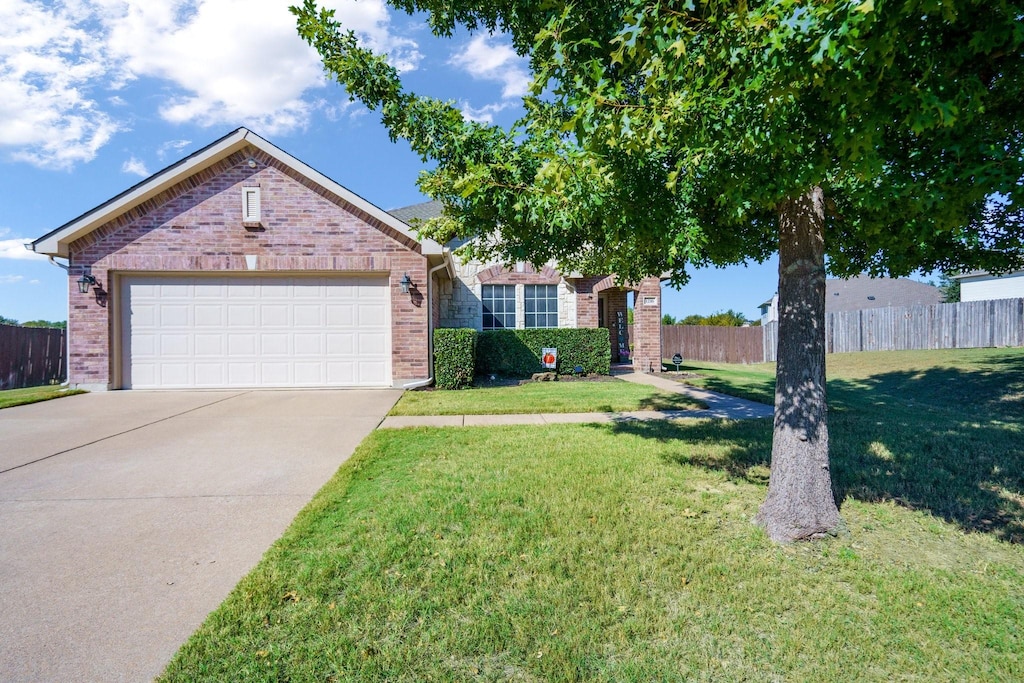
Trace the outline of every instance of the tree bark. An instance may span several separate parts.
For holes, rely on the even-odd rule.
[[[834,533],[841,522],[833,491],[830,468],[825,375],[825,338],[824,195],[821,187],[813,187],[804,195],[786,200],[779,209],[779,327],[773,440],[768,494],[755,519],[774,541],[781,542],[818,538]]]

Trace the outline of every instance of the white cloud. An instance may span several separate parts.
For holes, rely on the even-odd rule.
[[[29,281],[30,286],[31,285],[36,285],[41,284],[41,281],[37,279],[33,279]]]
[[[151,174],[147,169],[144,162],[133,156],[131,156],[128,160],[124,161],[121,168],[122,172],[138,175],[142,177],[147,177]]]
[[[119,128],[118,124],[98,107],[86,94],[91,84],[107,71],[106,60],[100,47],[72,16],[72,9],[67,5],[51,8],[25,0],[10,0],[0,4],[0,122],[0,147],[13,147],[12,157],[44,168],[67,169],[79,162],[90,161]]]
[[[0,240],[0,259],[23,260],[45,260],[47,257],[29,250],[24,246],[33,240],[26,238],[17,238],[15,239],[4,239]],[[0,235],[4,234],[7,231],[3,231]]]
[[[484,123],[492,123],[495,115],[516,103],[512,101],[507,100],[502,102],[485,105],[479,108],[472,107],[469,103],[464,101],[460,102],[461,113],[466,120]]]
[[[492,81],[502,84],[502,98],[507,100],[520,98],[527,93],[531,80],[526,60],[518,56],[510,45],[498,37],[487,34],[481,34],[476,36],[459,52],[452,56],[449,63],[462,69],[476,79]]]
[[[0,284],[14,284],[19,282],[23,280],[25,276],[19,275],[14,275],[6,274],[4,275],[0,275]]]
[[[183,150],[191,144],[191,140],[171,140],[162,144],[157,150],[157,156],[162,161],[166,158],[168,154],[173,152],[177,157],[182,150]]]
[[[91,160],[116,132],[127,127],[127,113],[110,114],[100,106],[124,109],[123,94],[110,94],[135,81],[158,79],[163,87],[158,113],[168,122],[205,125],[249,125],[269,136],[304,127],[316,106],[307,93],[326,83],[318,55],[296,35],[295,20],[283,0],[66,0],[52,4],[33,0],[8,0],[0,5],[0,122],[0,147],[9,147],[11,156],[45,168],[70,168],[77,163]],[[369,47],[389,54],[391,63],[401,70],[415,69],[421,57],[414,41],[393,32],[384,0],[332,0],[321,4],[334,10],[346,28],[354,29]]]

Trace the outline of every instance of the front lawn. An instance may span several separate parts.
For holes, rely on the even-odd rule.
[[[172,661],[162,680],[336,681],[519,680],[677,681],[806,680],[1021,680],[1024,675],[1024,549],[988,534],[969,534],[925,511],[909,510],[892,501],[847,500],[841,509],[852,534],[822,543],[776,546],[749,522],[764,495],[769,422],[690,421],[611,425],[390,430],[375,432]]]
[[[44,385],[46,386],[33,387],[0,391],[0,409],[39,402],[87,392],[82,390],[72,389],[59,385]]]
[[[849,533],[827,541],[779,547],[750,521],[766,493],[771,421],[690,421],[587,425],[389,430],[374,432],[168,666],[163,680],[355,680],[840,681],[1024,680],[1024,436],[1021,421],[1023,351],[967,355],[962,364],[908,359],[902,370],[882,359],[857,359],[842,378],[834,371],[831,379],[833,468]]]
[[[550,413],[615,412],[643,410],[686,410],[707,408],[701,402],[681,394],[665,393],[651,387],[618,380],[598,381],[531,382],[516,386],[476,388],[457,391],[418,391],[406,392],[392,410],[390,415],[456,415]]]

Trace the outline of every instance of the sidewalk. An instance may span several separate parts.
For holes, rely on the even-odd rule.
[[[656,375],[614,370],[613,375],[622,380],[652,386],[666,392],[684,394],[700,401],[709,407],[704,410],[651,411],[635,411],[611,413],[490,414],[486,415],[392,416],[385,417],[378,429],[426,426],[441,427],[484,426],[525,424],[530,425],[577,423],[609,423],[688,418],[748,419],[769,418],[773,416],[774,410],[772,406],[696,388]]]

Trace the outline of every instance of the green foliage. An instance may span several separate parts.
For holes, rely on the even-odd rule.
[[[669,314],[664,314],[662,318],[662,325],[674,325],[678,323],[675,317]]]
[[[512,377],[526,377],[543,369],[540,356],[542,348],[558,348],[557,373],[570,374],[580,365],[585,373],[610,374],[610,343],[607,328],[538,328],[536,329],[492,330],[481,332],[479,336],[476,370],[478,374]]]
[[[696,314],[686,316],[677,324],[686,325],[715,326],[730,326],[741,327],[750,323],[742,313],[729,309],[730,310],[716,312],[707,316],[703,316]]]
[[[464,0],[390,0],[404,11],[424,11],[435,34],[449,37],[457,26],[507,32],[520,55],[528,55],[535,79],[524,117],[513,132],[465,121],[454,104],[405,92],[396,70],[367,50],[332,15],[308,0],[296,12],[300,35],[318,50],[328,71],[370,109],[379,110],[385,127],[436,166],[421,177],[420,188],[446,205],[445,215],[424,227],[433,237],[491,235],[469,246],[476,256],[545,262],[555,258],[564,268],[588,272],[614,272],[630,280],[667,271],[684,281],[688,264],[721,265],[765,258],[778,249],[778,207],[818,185],[825,195],[828,264],[833,274],[905,275],[916,269],[983,268],[1002,272],[1023,262],[1021,202],[1024,198],[1021,107],[1024,70],[1021,3],[1002,0],[980,5],[972,0],[885,2],[771,0],[755,3],[685,3],[679,7],[633,0],[612,3],[540,4],[525,0],[481,4]]]
[[[961,284],[960,280],[952,278],[950,273],[942,273],[938,286],[943,294],[943,303],[956,303],[961,301]]]
[[[41,320],[35,320],[27,321],[21,324],[23,327],[42,328],[49,328],[66,329],[67,323],[66,321],[49,321],[39,319]]]
[[[10,318],[0,315],[0,324],[9,325],[15,326],[19,324],[16,319]]]
[[[462,389],[472,387],[477,351],[477,331],[469,328],[442,328],[434,331],[434,351],[435,385],[441,389]]]

